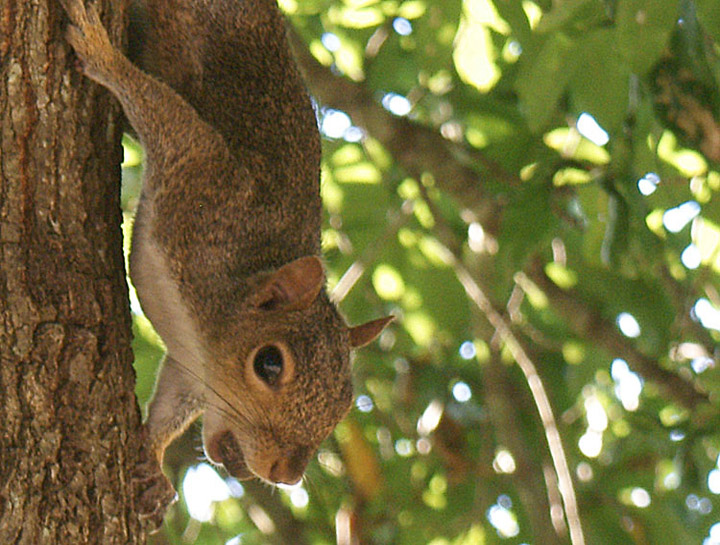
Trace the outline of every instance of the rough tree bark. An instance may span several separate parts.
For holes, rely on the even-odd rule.
[[[124,274],[119,196],[121,148],[120,110],[109,94],[85,78],[74,67],[74,56],[63,37],[65,21],[60,5],[54,0],[0,0],[0,297],[0,543],[37,544],[144,543],[143,532],[133,510],[133,484],[130,475],[140,449],[140,414],[134,397],[129,308]],[[99,3],[115,41],[121,36],[125,3],[121,0],[103,0]]]

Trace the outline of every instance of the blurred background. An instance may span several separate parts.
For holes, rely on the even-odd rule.
[[[720,313],[720,6],[714,0],[280,0],[291,26],[290,37],[315,103],[325,146],[321,188],[326,211],[323,241],[330,285],[351,324],[391,313],[399,317],[376,343],[356,354],[356,405],[319,451],[300,487],[277,489],[252,481],[240,483],[204,462],[197,425],[169,448],[165,462],[181,496],[152,543],[345,545],[362,544],[462,545],[521,544],[720,544],[720,414],[718,410]],[[133,297],[138,398],[146,403],[163,348]],[[127,138],[123,174],[127,234],[141,183],[142,151]]]

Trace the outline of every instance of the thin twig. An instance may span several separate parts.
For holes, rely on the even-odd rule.
[[[505,318],[495,309],[490,300],[462,262],[460,257],[444,242],[440,242],[446,250],[447,254],[444,258],[454,269],[456,276],[468,295],[495,330],[498,337],[507,346],[522,372],[528,385],[535,404],[539,413],[557,477],[559,489],[563,502],[572,545],[584,545],[585,541],[583,533],[571,474],[549,398],[534,364],[513,332]],[[442,216],[437,209],[425,188],[420,186],[421,194],[438,222],[442,233],[447,235],[450,231],[443,223]]]
[[[571,539],[572,545],[584,545],[585,541],[571,475],[558,428],[547,393],[538,374],[535,366],[503,317],[495,309],[482,289],[469,272],[453,255],[452,263],[457,277],[469,297],[491,324],[510,351],[521,370],[529,387],[541,419],[554,467],[557,474],[560,493],[562,497]]]

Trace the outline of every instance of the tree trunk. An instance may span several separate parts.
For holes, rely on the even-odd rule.
[[[133,508],[133,483],[130,476],[140,450],[140,417],[134,394],[130,325],[123,261],[119,190],[121,151],[120,109],[108,93],[84,77],[74,68],[75,58],[62,34],[67,21],[57,0],[0,0],[0,230],[0,543],[34,544],[137,543],[145,540]],[[105,21],[116,41],[122,32],[123,12],[122,0],[104,0],[99,3],[110,16]]]

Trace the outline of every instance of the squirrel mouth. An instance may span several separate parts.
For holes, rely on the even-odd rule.
[[[250,470],[247,465],[241,448],[232,432],[228,430],[214,437],[208,450],[208,457],[213,461],[221,463],[232,477],[241,480],[249,480],[255,476]]]

